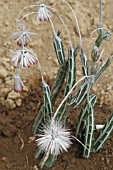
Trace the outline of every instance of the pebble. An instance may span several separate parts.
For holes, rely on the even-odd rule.
[[[39,170],[37,166],[38,165],[34,165],[33,170]]]
[[[107,3],[106,0],[103,0],[102,3],[104,5]]]
[[[0,104],[1,102],[4,106],[4,97],[0,97]]]
[[[13,79],[11,80],[7,80],[5,83],[6,86],[8,87],[12,87],[14,82]]]
[[[29,137],[29,139],[28,143],[30,143],[34,141],[35,141],[36,137],[32,136],[33,137]]]
[[[7,162],[8,158],[6,157],[2,157],[2,161]]]
[[[106,164],[109,165],[110,164],[110,160],[107,156],[106,160]]]
[[[53,5],[55,1],[53,0],[49,0],[49,5]]]
[[[0,68],[0,78],[4,78],[3,79],[7,77],[8,75],[8,70],[7,72],[6,68]]]
[[[101,160],[104,161],[104,157],[102,157]]]
[[[8,99],[16,99],[21,97],[20,93],[17,93],[13,91],[11,91],[8,95]]]
[[[0,84],[4,83],[3,82],[3,79],[0,78]]]
[[[16,105],[19,107],[20,107],[22,103],[22,99],[19,98],[15,100]]]
[[[13,109],[16,108],[16,105],[12,99],[8,99],[4,101],[4,105],[9,109]]]
[[[0,91],[0,97],[3,97],[7,95],[10,89],[8,88],[2,88]]]

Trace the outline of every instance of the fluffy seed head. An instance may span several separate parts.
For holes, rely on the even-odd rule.
[[[51,154],[55,154],[56,155],[60,154],[60,152],[65,151],[70,147],[71,143],[71,136],[69,131],[64,127],[63,128],[63,124],[57,121],[53,121],[53,120],[46,125],[44,125],[42,130],[40,131],[41,133],[36,136],[39,136],[39,139],[36,140],[37,144],[43,151],[47,151],[49,150]]]

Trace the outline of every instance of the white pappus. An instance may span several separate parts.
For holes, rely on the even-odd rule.
[[[65,128],[62,123],[57,120],[53,120],[55,119],[52,120],[45,125],[44,124],[41,131],[40,129],[40,134],[36,135],[39,137],[36,141],[38,146],[44,151],[47,152],[49,151],[49,153],[57,155],[61,153],[63,151],[68,151],[66,150],[70,147],[71,143],[71,135],[68,129]]]

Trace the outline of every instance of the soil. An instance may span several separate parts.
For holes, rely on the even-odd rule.
[[[32,128],[33,122],[37,114],[37,110],[39,110],[43,102],[41,89],[41,81],[37,81],[38,85],[40,85],[37,89],[32,89],[32,90],[28,97],[24,99],[24,100],[21,107],[13,110],[8,110],[2,106],[0,108],[0,129],[1,133],[0,138],[0,170],[37,170],[38,165],[38,161],[34,159],[34,154],[36,150],[37,146],[36,147],[35,139],[32,134]],[[56,170],[60,169],[61,170],[65,169],[70,170],[74,169],[83,170],[96,170],[97,168],[100,170],[108,170],[113,169],[113,136],[111,136],[108,140],[104,146],[98,153],[92,154],[90,158],[86,159],[81,158],[81,159],[77,156],[78,152],[78,148],[81,146],[75,141],[73,141],[73,144],[70,149],[68,153],[64,153],[58,157],[58,159],[55,164],[55,166],[51,169]],[[97,103],[95,110],[95,115],[96,123],[99,124],[104,124],[109,116],[109,115],[111,111],[107,106],[104,106],[100,107]],[[68,126],[74,131],[76,123],[76,120],[80,111],[80,109],[76,109],[78,110],[70,110],[70,113],[68,121]],[[50,80],[48,83],[51,84]]]
[[[42,90],[40,78],[39,73],[37,75],[37,67],[32,67],[29,72],[26,70],[21,70],[21,75],[26,79],[25,83],[29,89],[29,93],[24,92],[23,96],[19,96],[19,99],[21,99],[21,104],[17,106],[15,103],[17,103],[17,98],[13,99],[13,108],[6,105],[8,98],[9,91],[5,92],[4,96],[0,97],[0,170],[38,170],[38,161],[34,157],[35,152],[37,147],[35,141],[35,139],[32,134],[32,127],[33,123],[38,111],[43,103],[42,94]],[[61,170],[65,169],[70,170],[76,169],[81,170],[113,170],[113,135],[111,135],[102,149],[100,149],[98,153],[92,154],[90,158],[86,159],[79,159],[76,154],[79,145],[75,140],[68,153],[64,153],[58,157],[54,167],[51,169],[56,170]],[[31,30],[38,33],[36,39],[30,44],[30,48],[34,50],[38,55],[46,81],[51,86],[52,80],[56,76],[58,68],[58,64],[55,58],[54,51],[49,49],[52,43],[52,38],[50,25],[48,24],[37,23],[34,19],[30,18],[32,20],[25,19],[25,22],[33,29]],[[0,0],[0,50],[1,62],[5,57],[5,61],[11,57],[8,50],[17,48],[16,44],[11,40],[11,36],[9,33],[16,31],[15,22],[16,18],[19,12],[24,7],[37,2],[32,0],[26,1],[14,0],[16,1]],[[70,0],[68,2],[72,5],[78,17],[79,22],[83,39],[83,42],[86,54],[89,56],[90,48],[92,46],[92,42],[89,38],[90,34],[96,27],[99,22],[99,0],[84,0],[86,1],[80,0],[78,1]],[[104,124],[109,116],[111,111],[113,110],[113,96],[111,95],[113,91],[113,81],[112,70],[113,62],[93,89],[96,93],[98,97],[98,101],[95,108],[95,115],[97,124]],[[71,15],[69,10],[63,3],[57,7],[61,15],[65,18],[65,22],[69,23],[68,26],[71,33],[72,39],[75,44],[79,42],[78,33]],[[104,27],[110,28],[112,32],[113,30],[112,18],[113,14],[113,5],[112,0],[103,0],[103,15]],[[0,89],[5,88],[6,90],[7,82],[11,77],[13,75],[14,69],[9,70],[9,65],[5,65],[7,72],[7,79],[0,76],[0,82],[1,84]],[[76,122],[80,109],[77,109],[71,115],[71,110],[70,112],[68,121],[70,126],[74,131]],[[113,38],[111,38],[110,43],[106,42],[104,46],[106,50],[105,53],[105,60],[113,51],[111,45],[113,42]],[[66,33],[62,31],[62,36],[64,43],[65,49],[69,42]],[[57,29],[63,30],[63,26],[57,22],[59,18],[55,18],[54,22]],[[51,0],[46,2],[53,7],[56,7],[56,0]],[[81,75],[80,65],[78,58],[78,71],[77,73],[78,79]],[[49,41],[45,41],[45,37],[49,39]],[[90,64],[90,58],[88,58],[89,62]]]

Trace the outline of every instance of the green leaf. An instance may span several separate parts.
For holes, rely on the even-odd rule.
[[[64,50],[61,38],[60,37],[60,36],[55,33],[54,36],[54,42],[53,42],[56,54],[58,61],[60,65],[64,65],[66,61],[65,58]]]
[[[101,148],[108,138],[112,132],[113,130],[113,114],[112,112],[107,122],[104,127],[101,131],[99,135],[95,141],[92,147],[92,152],[96,152]]]

